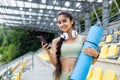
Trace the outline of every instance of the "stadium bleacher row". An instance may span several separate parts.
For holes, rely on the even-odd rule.
[[[101,39],[100,46],[99,44],[100,48],[100,58],[107,59],[107,58],[111,59],[120,60],[120,26],[118,26],[113,28],[109,28],[105,30],[104,29],[103,35]]]
[[[87,77],[87,80],[116,80],[116,72],[113,70],[106,70],[105,73],[102,73],[102,68],[100,67],[95,67],[94,69],[90,68],[89,73]]]
[[[18,60],[14,60],[16,61],[12,63],[11,61],[12,64],[4,65],[3,64],[3,69],[0,68],[0,80],[21,80],[22,73],[27,66],[28,65],[28,61],[31,59],[27,57],[29,56],[25,57],[24,57]],[[7,65],[8,67],[6,67]],[[8,66],[8,65],[9,65],[10,66]]]
[[[119,60],[120,54],[120,47],[118,45],[114,44],[113,44],[109,46],[107,45],[103,45],[101,48],[100,54],[100,58],[106,59],[107,58],[112,59]]]
[[[104,29],[103,35],[101,39],[100,45],[114,43],[119,43],[120,37],[120,26],[117,27],[113,28],[112,28],[105,30]]]

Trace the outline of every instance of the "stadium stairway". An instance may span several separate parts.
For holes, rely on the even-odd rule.
[[[29,68],[31,68],[32,67],[27,67],[23,72],[21,80],[53,80],[53,75],[52,74],[54,70],[54,68],[50,65],[51,64],[41,58],[36,54],[35,53],[34,60],[34,66],[33,70]]]

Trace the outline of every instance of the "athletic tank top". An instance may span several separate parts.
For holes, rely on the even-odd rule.
[[[78,58],[78,57],[83,45],[82,38],[83,36],[78,35],[78,37],[75,42],[71,43],[65,43],[64,41],[61,47],[61,58]]]

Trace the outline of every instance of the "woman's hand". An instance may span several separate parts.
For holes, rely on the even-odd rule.
[[[45,51],[50,52],[51,47],[48,43],[42,42],[41,43],[42,47]]]
[[[87,47],[89,48],[85,48],[82,50],[84,53],[94,57],[97,57],[99,55],[97,51],[93,48],[91,47]]]

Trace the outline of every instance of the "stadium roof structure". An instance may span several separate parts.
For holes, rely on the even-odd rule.
[[[76,26],[80,25],[79,24],[79,19],[84,16],[84,11],[87,11],[87,9],[91,9],[90,11],[94,11],[90,8],[91,3],[93,5],[94,3],[95,7],[97,7],[101,6],[101,4],[102,0],[0,0],[0,24],[1,24],[5,23],[7,26],[16,27],[22,28],[31,29],[42,31],[53,32],[58,30],[57,20],[56,17],[59,11],[68,11],[72,13],[75,18],[76,22]]]

